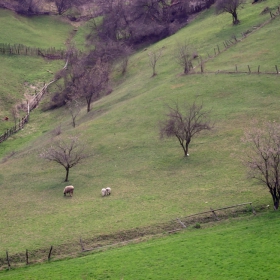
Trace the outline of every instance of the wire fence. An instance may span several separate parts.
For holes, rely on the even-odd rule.
[[[205,63],[215,58],[221,54],[226,51],[231,47],[241,42],[245,39],[251,34],[252,34],[266,25],[276,18],[276,17],[280,15],[280,6],[279,6],[273,11],[267,10],[269,11],[266,12],[270,14],[270,18],[258,26],[254,26],[240,34],[242,36],[238,36],[234,34],[233,34],[230,39],[228,39],[222,42],[222,45],[216,44],[213,48],[211,52],[208,51],[206,57],[199,56],[197,62],[197,66],[194,66],[193,69],[200,68],[200,73],[201,73],[205,72],[204,67]],[[258,64],[258,70],[256,71],[251,71],[251,69],[249,65],[247,65],[248,69],[248,71],[238,71],[237,66],[235,66],[235,71],[230,71],[232,70],[226,71],[215,71],[214,73],[218,72],[223,73],[247,73],[270,74],[280,74],[278,70],[278,66],[276,64],[275,66],[276,72],[273,71],[263,72],[260,71],[260,67]],[[207,72],[210,73],[212,72]]]
[[[0,270],[14,268],[37,263],[79,256],[83,253],[91,251],[99,252],[111,248],[119,247],[131,243],[137,243],[159,236],[169,235],[188,228],[193,227],[200,228],[202,224],[209,222],[213,222],[232,217],[236,217],[243,213],[247,214],[251,212],[256,216],[256,212],[251,202],[248,202],[215,209],[210,208],[210,210],[175,219],[165,223],[157,224],[142,228],[135,228],[110,234],[93,237],[86,240],[81,238],[75,241],[68,240],[69,244],[65,243],[61,245],[53,246],[53,245],[35,250],[25,250],[25,252],[9,254],[8,250],[0,255]]]
[[[65,59],[67,54],[65,50],[61,49],[57,49],[53,47],[51,48],[45,49],[33,47],[29,47],[22,44],[14,44],[0,43],[0,54],[5,55],[17,55],[36,56],[40,56],[49,59]]]

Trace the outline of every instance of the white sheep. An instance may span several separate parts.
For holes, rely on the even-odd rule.
[[[67,186],[65,187],[63,193],[65,197],[67,193],[72,197],[74,190],[74,186]]]
[[[112,188],[108,187],[106,189],[106,195],[110,195],[111,193],[111,189]]]
[[[106,196],[107,194],[107,192],[105,188],[102,188],[101,191],[102,196]]]

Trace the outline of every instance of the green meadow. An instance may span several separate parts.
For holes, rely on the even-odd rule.
[[[240,25],[232,27],[230,14],[215,16],[213,8],[203,12],[190,23],[175,34],[130,56],[127,75],[121,77],[119,65],[115,65],[111,81],[112,93],[92,104],[92,110],[88,113],[83,109],[77,120],[77,128],[72,128],[70,114],[63,108],[45,112],[42,107],[48,102],[51,92],[57,91],[57,85],[53,85],[40,106],[31,113],[30,121],[24,129],[0,144],[0,203],[1,207],[0,226],[0,257],[5,258],[6,249],[12,255],[54,246],[61,248],[60,255],[79,252],[79,239],[85,240],[91,246],[90,240],[99,236],[152,226],[208,210],[251,201],[258,211],[272,202],[270,195],[265,187],[247,178],[241,159],[245,151],[241,138],[253,119],[261,121],[279,121],[279,74],[234,74],[214,73],[219,70],[233,71],[237,65],[246,69],[247,65],[261,66],[261,71],[273,72],[279,62],[279,17],[270,20],[270,14],[260,15],[266,5],[275,10],[280,3],[275,0],[268,0],[255,5],[247,4],[239,11]],[[71,279],[66,275],[76,279],[269,279],[277,274],[277,269],[270,274],[273,263],[268,261],[273,249],[272,237],[277,231],[278,212],[246,218],[240,221],[230,220],[206,229],[193,230],[141,244],[133,245],[64,262],[57,262],[1,273],[0,278],[15,279],[23,275],[28,279],[39,279],[48,271],[50,279]],[[163,140],[159,138],[159,122],[165,115],[168,106],[175,103],[191,102],[203,102],[205,109],[210,110],[215,126],[213,130],[203,133],[191,141],[189,155],[186,159],[176,139]],[[14,102],[9,92],[19,99],[26,83],[39,85],[53,77],[47,70],[54,72],[65,65],[63,61],[45,61],[40,58],[1,56],[0,60],[7,70],[0,70],[10,75],[0,81],[0,110],[2,118]],[[11,43],[22,40],[24,44],[43,47],[55,46],[60,47],[72,35],[73,27],[56,17],[22,18],[5,11],[0,12],[9,19],[10,29]],[[61,137],[77,135],[93,156],[80,165],[71,169],[68,183],[63,182],[65,175],[64,167],[39,159],[39,152],[58,138],[54,132],[57,127],[61,127]],[[223,42],[231,38],[234,33],[241,41],[204,63],[204,70],[212,73],[182,75],[182,69],[174,61],[177,43],[186,41],[194,46],[202,58],[212,55],[217,44],[222,48]],[[149,66],[148,51],[163,48],[163,55],[156,67],[157,76],[151,78],[152,70]],[[63,189],[67,183],[75,186],[73,198],[63,198]],[[89,26],[78,27],[76,43],[82,47],[82,35]],[[101,198],[100,189],[107,186],[112,187],[112,196]],[[27,37],[30,29],[44,37],[39,46],[39,40]],[[48,34],[53,29],[59,34],[56,39],[48,40]],[[43,22],[50,24],[47,33],[37,31],[44,26]],[[255,30],[242,39],[241,33],[251,30]],[[261,263],[270,263],[261,270]],[[26,30],[25,36],[16,30]],[[6,128],[7,123],[1,123],[0,128]],[[157,262],[163,265],[161,270],[157,266]],[[279,260],[273,253],[273,261]],[[257,30],[252,28],[265,24]],[[199,65],[194,71],[200,72]]]
[[[239,219],[235,219],[222,222],[217,225],[210,224],[198,229],[192,227],[179,233],[150,240],[142,243],[132,244],[117,248],[107,250],[103,252],[93,253],[73,259],[58,261],[7,271],[0,272],[0,279],[110,279],[168,279],[214,279],[266,279],[277,278],[280,271],[277,254],[279,247],[277,240],[279,230],[278,213],[267,212],[260,215]]]

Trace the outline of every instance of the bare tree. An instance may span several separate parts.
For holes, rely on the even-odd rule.
[[[194,48],[185,42],[183,43],[178,43],[176,48],[174,58],[177,64],[178,64],[184,68],[184,74],[188,74],[191,70],[193,67],[192,62],[194,50]]]
[[[99,44],[97,44],[94,51],[84,55],[79,54],[74,48],[69,53],[68,64],[67,69],[64,69],[56,74],[56,78],[63,78],[64,84],[60,89],[60,92],[55,93],[52,98],[50,103],[49,108],[53,108],[63,106],[69,101],[85,99],[87,106],[87,111],[91,111],[91,103],[101,98],[103,93],[107,94],[109,93],[108,89],[110,66],[114,60],[112,58],[113,54],[117,54],[120,47],[113,48],[110,44],[102,49]],[[112,52],[109,50],[115,50]]]
[[[178,140],[184,152],[184,156],[188,156],[189,145],[194,136],[204,130],[211,130],[214,126],[210,119],[210,111],[203,110],[203,104],[198,105],[195,101],[192,105],[185,103],[181,109],[177,101],[174,107],[168,106],[169,110],[164,121],[160,122],[160,134],[161,138],[166,137],[176,137]]]
[[[249,143],[250,147],[247,151],[246,159],[244,159],[244,163],[248,168],[248,173],[250,177],[255,179],[268,188],[273,200],[274,205],[274,209],[279,209],[280,191],[280,124],[274,122],[264,123],[261,128],[258,123],[254,122],[250,127],[252,128],[246,132],[243,140],[245,143]]]
[[[53,161],[61,165],[65,168],[66,172],[65,182],[68,181],[69,173],[70,169],[78,164],[83,160],[89,157],[90,156],[85,150],[85,145],[81,144],[79,141],[78,137],[70,137],[66,140],[60,140],[56,142],[50,147],[49,148],[44,150],[40,153],[40,157],[44,159],[46,159],[50,161]]]
[[[153,70],[153,72],[152,77],[153,77],[157,74],[155,70],[157,61],[161,58],[162,54],[162,48],[156,51],[151,51],[148,53],[149,59],[149,63]]]
[[[247,0],[218,0],[216,4],[216,13],[219,14],[225,12],[229,13],[232,15],[233,25],[239,24],[240,22],[238,18],[237,9],[247,2],[245,1]]]
[[[82,107],[82,102],[76,99],[72,99],[74,100],[68,100],[66,103],[66,107],[71,116],[72,122],[72,126],[75,127],[76,125],[76,119],[79,114],[80,114]]]
[[[54,0],[55,5],[57,9],[58,14],[61,15],[67,11],[69,9],[76,3],[78,3],[78,1],[76,0]]]
[[[120,62],[121,68],[121,74],[124,75],[127,71],[129,58],[130,54],[131,56],[132,50],[129,46],[126,46],[122,49],[124,49],[124,51],[121,57],[121,64]]]
[[[109,78],[109,68],[108,64],[104,63],[98,62],[93,67],[86,69],[83,75],[83,76],[78,79],[77,80],[74,85],[76,91],[79,96],[85,98],[87,105],[87,111],[88,113],[91,109],[91,103],[99,99],[101,95],[104,91],[108,84]]]

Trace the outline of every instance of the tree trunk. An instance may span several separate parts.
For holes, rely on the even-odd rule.
[[[90,105],[90,101],[87,101],[87,112],[90,112],[91,106]]]
[[[273,195],[274,209],[274,210],[278,210],[279,206],[279,197]]]
[[[65,182],[68,182],[69,170],[71,169],[68,167],[64,168],[66,169],[66,175]]]
[[[190,139],[186,140],[184,151],[185,155],[186,158],[188,155],[188,147],[190,143],[191,139]]]
[[[234,10],[232,14],[233,20],[233,25],[236,25],[240,23],[240,20],[239,22],[237,14],[236,9],[235,12]]]
[[[184,69],[184,74],[187,74],[188,72],[188,68],[187,64],[185,64]]]
[[[277,194],[277,188],[271,187],[269,185],[269,189],[270,193],[272,196],[274,206],[274,210],[277,210],[279,208],[279,204],[280,198]]]

